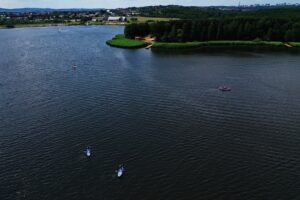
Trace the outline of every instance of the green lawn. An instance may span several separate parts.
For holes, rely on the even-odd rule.
[[[285,47],[284,42],[270,41],[238,41],[240,40],[234,41],[225,41],[219,40],[221,41],[205,41],[201,42],[197,41],[193,42],[154,42],[152,48],[163,49],[187,49],[205,47],[222,46],[224,47],[229,46],[254,46],[281,47]],[[125,38],[124,35],[117,35],[112,39],[107,41],[106,43],[111,46],[123,48],[139,48],[144,47],[148,44],[142,41],[141,41],[130,39]],[[293,47],[300,48],[300,42],[290,42],[289,44],[293,46]]]
[[[290,42],[289,44],[293,46],[294,47],[300,47],[300,42]]]
[[[169,42],[155,42],[153,46],[153,48],[166,48],[171,49],[190,48],[204,47],[213,46],[278,46],[284,46],[284,44],[283,42],[263,41],[205,41],[203,42]]]
[[[114,47],[129,48],[138,48],[145,47],[147,44],[145,42],[136,40],[130,39],[125,38],[124,35],[117,35],[112,39],[107,41],[106,44]]]

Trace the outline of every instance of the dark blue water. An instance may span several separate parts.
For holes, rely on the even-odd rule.
[[[140,199],[147,200],[201,199],[210,200],[248,200],[252,199],[279,200],[300,199],[300,54],[291,52],[244,50],[221,50],[217,52],[164,52],[141,49],[131,50],[112,48],[105,45],[106,40],[123,31],[123,27],[109,26],[90,27],[35,28],[0,30],[0,200],[26,199],[31,200],[81,200],[85,199],[124,200]],[[121,179],[115,178],[115,171],[120,163],[126,164],[126,175]],[[93,155],[89,160],[85,157],[83,151],[87,145],[93,146]],[[230,85],[233,91],[226,93],[219,92],[217,88],[222,84]],[[77,69],[71,68],[74,64],[78,65]]]

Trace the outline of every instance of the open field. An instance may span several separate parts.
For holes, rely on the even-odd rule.
[[[144,47],[148,44],[146,42],[130,39],[125,38],[124,35],[117,35],[112,39],[107,41],[106,44],[114,47],[129,48],[139,48]]]

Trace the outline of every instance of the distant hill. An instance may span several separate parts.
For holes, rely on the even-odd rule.
[[[88,11],[99,10],[103,10],[103,8],[91,9],[76,8],[66,9],[59,9],[43,8],[20,8],[12,9],[0,8],[0,12],[46,12],[63,11]]]

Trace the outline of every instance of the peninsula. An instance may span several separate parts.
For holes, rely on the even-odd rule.
[[[236,10],[228,11],[212,9],[203,11],[202,15],[207,17],[201,17],[196,15],[193,19],[191,15],[189,19],[172,20],[166,21],[153,21],[141,23],[133,23],[127,24],[124,30],[124,37],[113,40],[119,43],[118,47],[128,47],[131,43],[144,41],[144,44],[138,47],[143,47],[150,43],[143,39],[147,37],[155,38],[155,41],[151,43],[152,48],[167,48],[171,49],[184,48],[194,48],[210,46],[263,46],[284,47],[291,48],[300,46],[300,9],[298,8],[283,8],[261,9],[244,11]],[[192,8],[180,8],[183,10],[188,10]],[[120,43],[121,40],[126,40],[126,42]],[[174,17],[178,15],[170,15]]]

